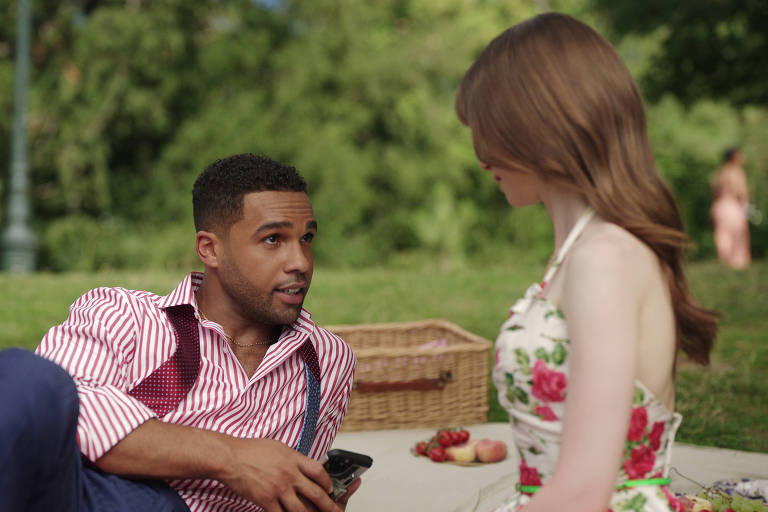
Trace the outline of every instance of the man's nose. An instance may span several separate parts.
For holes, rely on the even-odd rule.
[[[286,272],[291,273],[295,272],[304,273],[308,272],[311,268],[312,264],[312,251],[310,246],[306,246],[300,243],[296,243],[291,246],[286,262]]]

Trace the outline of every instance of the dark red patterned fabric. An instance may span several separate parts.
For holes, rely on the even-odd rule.
[[[174,328],[176,334],[177,348],[173,356],[154,371],[134,388],[129,393],[150,408],[160,417],[175,409],[190,390],[198,376],[200,367],[200,354],[198,324],[192,305],[185,304],[166,308],[166,313]]]

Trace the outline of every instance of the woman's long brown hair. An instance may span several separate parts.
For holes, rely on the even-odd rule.
[[[476,154],[486,164],[511,166],[534,172],[544,181],[565,186],[582,194],[602,218],[626,229],[652,249],[661,262],[670,291],[676,321],[677,345],[694,361],[707,365],[717,331],[718,314],[697,304],[689,289],[683,268],[685,250],[689,244],[675,199],[657,172],[648,135],[643,102],[630,73],[610,43],[588,26],[565,14],[547,13],[528,20],[505,31],[489,44],[465,74],[456,96],[455,107],[460,121],[471,128]]]

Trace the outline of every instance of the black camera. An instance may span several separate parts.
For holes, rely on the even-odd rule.
[[[344,450],[334,449],[327,453],[328,459],[324,464],[326,470],[333,480],[333,490],[331,494],[332,499],[337,500],[344,495],[348,487],[365,471],[372,466],[372,460],[370,456]]]

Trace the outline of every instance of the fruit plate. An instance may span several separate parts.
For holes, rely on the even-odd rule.
[[[444,461],[441,463],[449,464],[458,465],[456,466],[473,467],[482,466],[494,464],[501,462],[506,459],[501,459],[503,460],[492,462],[478,462],[480,461],[473,462],[451,461]]]
[[[411,449],[410,452],[413,456],[418,458],[422,458],[429,462],[432,462],[438,464],[448,464],[466,467],[476,467],[499,463],[507,459],[505,458],[499,461],[489,462],[472,461],[474,462],[453,461],[445,460],[439,462],[433,462],[428,456],[424,456],[419,454],[413,449]]]

